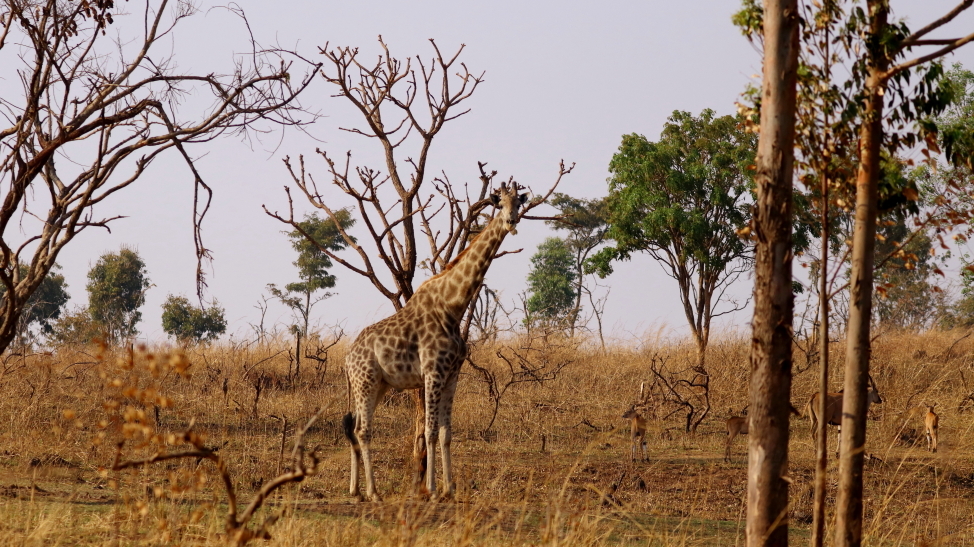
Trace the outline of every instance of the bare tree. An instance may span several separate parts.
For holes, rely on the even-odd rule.
[[[343,257],[321,245],[321,250],[337,263],[368,279],[396,310],[402,308],[415,291],[414,280],[418,267],[436,274],[457,256],[487,221],[485,212],[491,204],[488,195],[497,171],[486,172],[486,163],[479,163],[480,174],[478,184],[461,194],[445,174],[429,181],[427,160],[434,139],[446,124],[470,111],[461,109],[483,80],[483,73],[476,75],[458,60],[464,45],[451,57],[445,57],[432,39],[434,54],[430,61],[417,56],[403,61],[394,57],[380,37],[383,53],[375,64],[363,64],[357,48],[320,49],[328,62],[322,76],[336,89],[336,95],[347,99],[365,118],[365,128],[341,128],[377,141],[384,154],[385,170],[352,165],[350,151],[341,163],[324,150],[315,151],[325,160],[331,181],[352,203],[369,237],[356,240],[343,228],[338,229],[356,258]],[[311,205],[335,220],[341,208],[328,204],[301,155],[296,165],[288,157],[284,161],[292,180]],[[560,181],[574,167],[561,165],[552,188],[534,198],[521,212],[522,218],[536,218],[524,214],[548,199]],[[289,187],[285,187],[289,202],[288,217],[265,209],[266,213],[300,232]],[[424,238],[430,250],[426,259],[419,260],[418,246]],[[403,148],[415,143],[414,155],[403,154]],[[425,183],[432,183],[432,191],[424,195]],[[444,209],[447,217],[434,221]]]
[[[209,207],[211,192],[187,151],[187,144],[206,143],[225,133],[244,134],[258,124],[301,124],[294,116],[302,110],[296,99],[311,81],[315,66],[304,76],[290,74],[303,60],[284,51],[263,49],[254,41],[250,53],[236,59],[227,75],[183,73],[167,50],[174,27],[197,11],[189,2],[147,1],[143,17],[122,14],[114,1],[4,0],[0,50],[9,56],[5,65],[19,86],[17,93],[5,93],[0,106],[7,127],[0,128],[0,182],[5,188],[0,214],[0,280],[7,290],[0,306],[0,349],[5,349],[13,338],[24,305],[49,272],[62,248],[88,227],[108,227],[113,218],[98,218],[93,209],[112,195],[131,186],[162,153],[174,148],[186,163],[194,179],[194,237],[198,261],[197,280],[200,294],[204,284],[202,262],[211,256],[201,240],[201,223]],[[196,111],[181,103],[190,94],[211,95],[210,105]],[[110,25],[118,34],[106,32]]]
[[[570,340],[567,344],[554,341],[557,337],[542,329],[538,329],[519,344],[515,345],[506,344],[495,352],[497,359],[494,366],[479,365],[468,357],[467,361],[476,372],[475,378],[487,386],[489,400],[492,404],[492,410],[489,422],[480,432],[482,438],[489,441],[493,435],[492,428],[498,414],[502,398],[512,386],[525,383],[535,383],[543,385],[547,381],[553,380],[574,360],[564,357],[566,348],[568,356],[573,353],[574,345]]]
[[[207,460],[213,463],[221,479],[227,502],[227,512],[224,525],[229,546],[242,546],[254,539],[271,539],[269,530],[283,514],[283,511],[265,518],[259,526],[253,526],[254,518],[265,502],[276,490],[291,483],[299,483],[316,473],[319,462],[317,447],[308,451],[305,444],[305,435],[320,418],[323,411],[319,409],[295,436],[290,465],[287,470],[282,469],[285,441],[283,433],[279,462],[279,475],[262,484],[242,513],[238,513],[237,493],[225,459],[218,452],[219,448],[206,447],[203,443],[203,437],[193,431],[193,421],[185,431],[177,435],[169,434],[177,445],[189,445],[181,450],[170,451],[165,447],[159,447],[150,457],[122,460],[126,440],[119,441],[111,471],[117,471],[133,468],[146,468],[152,464],[182,459]],[[286,433],[286,417],[284,423]]]
[[[444,56],[432,39],[433,58],[411,57],[404,61],[393,56],[380,36],[381,55],[373,65],[360,60],[358,47],[320,48],[327,61],[321,76],[364,117],[365,126],[341,129],[376,141],[383,152],[385,170],[353,165],[350,150],[342,163],[321,149],[315,151],[325,162],[331,183],[348,199],[369,236],[355,239],[337,218],[343,208],[327,202],[312,174],[307,171],[303,155],[294,164],[289,157],[283,160],[294,184],[313,207],[324,212],[336,225],[355,257],[341,257],[321,242],[316,242],[321,251],[336,263],[368,279],[398,312],[414,294],[417,268],[437,274],[456,258],[489,220],[490,194],[497,171],[486,171],[486,163],[479,163],[479,182],[471,187],[464,185],[462,195],[445,173],[429,181],[428,157],[434,140],[446,123],[469,113],[464,104],[483,81],[483,73],[475,74],[459,60],[463,45],[451,56]],[[282,222],[314,242],[314,238],[296,220],[290,187],[284,186],[288,199],[287,215],[265,209],[266,214]],[[525,214],[550,197],[563,177],[574,168],[561,163],[553,185],[519,210],[521,218],[549,220]],[[467,339],[473,319],[472,310],[480,299],[478,290],[460,331]],[[425,452],[423,435],[417,435],[413,455],[419,459]],[[423,394],[413,397],[417,405],[417,432],[421,423]],[[429,248],[429,255],[420,261],[418,248],[424,238]],[[497,255],[520,252],[520,248]],[[417,468],[422,472],[422,462],[417,461]],[[412,155],[403,151],[412,146]]]
[[[757,197],[752,220],[752,232],[756,242],[753,329],[750,363],[750,422],[746,540],[748,546],[788,545],[788,482],[787,477],[792,355],[792,327],[793,305],[791,264],[792,252],[791,222],[793,151],[795,128],[796,84],[799,44],[799,20],[796,0],[767,0],[764,4],[764,55],[759,139],[755,178]]]
[[[653,355],[651,360],[649,368],[654,377],[647,393],[647,400],[652,402],[654,415],[657,407],[666,406],[668,411],[663,420],[667,419],[678,412],[685,412],[685,432],[690,433],[695,433],[695,427],[710,410],[709,385],[709,375],[700,372],[698,367],[691,367],[682,371],[672,372],[667,369],[666,364],[668,357],[660,355]]]

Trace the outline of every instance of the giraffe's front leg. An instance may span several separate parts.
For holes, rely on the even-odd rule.
[[[432,499],[436,499],[437,492],[436,485],[435,456],[438,437],[439,417],[439,409],[443,386],[441,379],[432,375],[427,377],[425,384],[425,405],[426,419],[425,436],[427,465],[426,474],[426,487]]]
[[[444,499],[454,498],[455,486],[452,474],[451,445],[452,441],[452,409],[459,371],[457,370],[447,381],[439,407],[440,446],[443,470]]]
[[[425,391],[422,387],[412,392],[416,408],[415,429],[413,443],[414,475],[413,484],[414,492],[421,497],[429,499],[430,494],[425,483],[427,464],[427,458],[425,440],[426,413],[425,410]]]

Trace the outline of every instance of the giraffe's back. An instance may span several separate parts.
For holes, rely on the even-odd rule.
[[[396,314],[374,324],[364,330],[355,341],[346,361],[348,371],[364,370],[396,389],[415,389],[423,386],[422,361],[432,362],[439,356],[454,361],[461,356],[464,346],[459,334],[450,332],[444,324],[439,324],[429,315],[408,306]]]

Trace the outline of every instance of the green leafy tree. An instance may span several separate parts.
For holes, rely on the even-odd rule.
[[[51,332],[47,339],[55,344],[86,344],[103,335],[103,331],[100,326],[93,321],[88,309],[80,307],[76,307],[60,315],[51,325]]]
[[[605,198],[595,199],[582,199],[556,192],[548,203],[560,212],[562,219],[548,222],[552,229],[569,232],[563,241],[572,254],[574,278],[574,302],[568,318],[570,334],[574,335],[574,330],[578,324],[581,310],[581,299],[590,289],[586,286],[584,266],[593,251],[604,244],[608,227],[608,211]]]
[[[959,64],[955,64],[944,74],[944,82],[953,100],[937,119],[937,127],[944,152],[948,160],[955,164],[961,164],[971,169],[974,158],[974,72],[965,69]]]
[[[965,254],[961,259],[962,265],[960,283],[960,296],[946,308],[944,313],[939,319],[939,327],[946,329],[959,328],[969,328],[974,326],[974,262],[969,254]]]
[[[875,319],[880,328],[920,330],[930,326],[945,307],[945,294],[935,284],[932,278],[939,270],[937,257],[932,255],[933,243],[927,232],[915,232],[906,225],[907,216],[901,213],[893,219],[887,220],[878,228],[879,240],[876,245],[876,262],[886,261],[876,273],[876,290],[879,297],[873,300]]]
[[[526,303],[527,316],[525,322],[530,326],[542,323],[550,325],[566,325],[573,320],[575,304],[576,271],[572,251],[564,239],[553,237],[547,239],[538,247],[538,251],[531,258],[532,267],[528,277],[528,297]]]
[[[61,267],[55,264],[38,287],[28,298],[23,308],[23,312],[18,320],[17,337],[19,344],[25,344],[32,337],[31,328],[36,324],[39,328],[40,333],[47,335],[52,333],[54,321],[59,318],[70,297],[67,291],[67,284],[64,277],[60,272]],[[6,296],[6,287],[0,283],[0,300]],[[21,265],[21,277],[25,277],[27,273],[27,267]]]
[[[169,335],[184,343],[196,343],[213,341],[226,331],[225,310],[214,301],[210,307],[206,309],[192,305],[186,297],[172,295],[170,294],[163,305],[162,324],[163,330]]]
[[[908,178],[909,184],[883,182],[891,177],[886,166],[880,186],[903,186],[906,192],[916,191],[919,196],[911,213],[918,209],[918,228],[909,231],[904,224],[900,209],[885,215],[877,230],[880,235],[876,245],[876,290],[883,298],[875,301],[875,323],[882,327],[921,328],[927,326],[935,319],[944,328],[973,325],[974,295],[971,289],[971,275],[969,269],[962,270],[960,299],[952,303],[933,281],[933,272],[943,275],[938,267],[949,254],[944,254],[942,259],[933,255],[938,248],[946,248],[944,236],[951,231],[959,242],[966,242],[973,232],[970,219],[974,217],[974,198],[971,190],[974,184],[971,168],[974,145],[974,74],[957,64],[944,73],[939,83],[951,100],[933,121],[939,131],[938,139],[949,163],[936,161],[936,166],[923,165],[906,175],[896,172],[900,179]],[[962,257],[963,265],[968,266],[968,257]],[[936,159],[932,158],[926,162],[932,164]]]
[[[642,135],[625,135],[619,149],[610,162],[609,194],[607,201],[610,227],[606,236],[615,244],[603,248],[589,260],[587,267],[602,277],[611,274],[613,261],[630,259],[633,253],[645,252],[662,264],[667,274],[677,281],[685,314],[697,346],[697,367],[704,367],[711,322],[725,288],[749,268],[752,260],[751,244],[737,234],[748,226],[753,182],[751,167],[754,161],[757,139],[755,133],[746,131],[740,118],[729,116],[718,117],[708,108],[697,118],[686,112],[675,111],[666,124],[658,142],[652,142]]]
[[[300,281],[287,284],[283,291],[274,284],[269,284],[268,289],[270,293],[293,311],[300,323],[296,325],[296,331],[301,336],[307,335],[311,310],[315,304],[331,296],[330,292],[314,298],[318,291],[333,288],[337,278],[328,271],[334,265],[324,250],[335,252],[346,248],[347,244],[340,231],[338,225],[345,231],[356,222],[347,209],[335,211],[334,219],[322,219],[316,214],[306,215],[303,221],[296,223],[296,229],[287,233],[293,248],[298,254],[298,258],[293,264],[298,268]]]
[[[136,251],[123,246],[118,253],[109,253],[102,255],[88,274],[87,290],[89,298],[89,312],[91,319],[98,327],[108,343],[116,343],[125,338],[133,336],[138,332],[136,326],[142,316],[139,308],[145,303],[145,293],[151,286],[144,263]]]
[[[314,213],[305,216],[303,221],[294,223],[295,229],[287,233],[293,247],[298,253],[298,258],[293,264],[298,268],[300,281],[287,284],[283,290],[270,283],[267,287],[271,295],[292,310],[296,320],[290,329],[296,339],[295,375],[300,375],[301,351],[301,340],[308,335],[311,311],[314,305],[331,296],[328,292],[315,296],[320,291],[335,287],[336,277],[328,272],[334,266],[327,253],[341,251],[349,245],[343,234],[354,224],[355,220],[347,209],[341,209],[334,212],[329,218],[323,219]]]

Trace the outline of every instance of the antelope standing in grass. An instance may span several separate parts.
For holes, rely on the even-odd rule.
[[[841,425],[843,401],[843,391],[838,393],[830,392],[826,394],[826,405],[825,414],[822,418],[826,424],[834,425],[838,426],[838,433],[836,449],[836,454],[838,457],[841,434]],[[820,393],[816,392],[811,397],[807,406],[808,413],[811,423],[811,432],[813,439],[817,439],[817,426],[819,418],[818,414],[820,410]],[[873,404],[883,404],[878,390],[871,376],[868,377],[869,385],[867,391],[867,406]]]
[[[927,408],[927,412],[924,418],[925,434],[927,441],[928,449],[935,453],[937,452],[938,442],[939,418],[938,414],[933,411],[936,404],[932,405],[925,405]]]
[[[727,419],[726,424],[727,434],[725,450],[725,461],[731,461],[731,448],[733,440],[740,434],[748,434],[749,430],[749,418],[746,416],[733,416]],[[746,406],[742,413],[746,413]]]
[[[726,423],[727,435],[725,451],[725,461],[730,461],[731,447],[733,441],[738,434],[744,435],[749,433],[749,419],[747,416],[747,405],[742,410],[743,416],[733,416],[727,419]],[[801,415],[794,406],[790,405],[790,413],[797,415]]]
[[[631,420],[631,426],[630,437],[631,441],[630,450],[631,459],[634,463],[641,446],[643,461],[648,461],[648,452],[646,439],[647,421],[644,414],[648,408],[645,396],[645,381],[640,386],[640,392],[638,401],[632,404],[628,410],[622,416],[623,419]]]

